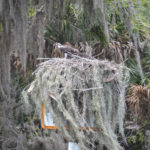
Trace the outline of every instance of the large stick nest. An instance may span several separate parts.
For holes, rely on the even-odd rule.
[[[77,141],[80,145],[81,149],[91,149],[90,145],[94,146],[94,141],[101,145],[105,145],[108,149],[115,150],[122,149],[117,139],[117,136],[114,130],[118,129],[122,136],[124,136],[123,127],[123,121],[125,113],[125,99],[124,101],[125,90],[129,77],[128,70],[123,65],[119,65],[111,62],[105,61],[101,61],[94,59],[78,58],[66,59],[54,58],[40,64],[35,72],[35,80],[31,83],[30,87],[24,90],[23,94],[26,106],[35,110],[37,114],[41,117],[42,109],[42,103],[44,103],[47,111],[48,111],[52,114],[54,121],[56,125],[63,134],[65,138],[69,141]],[[79,126],[87,127],[89,130],[79,130]],[[69,127],[69,131],[65,129],[65,125]],[[95,130],[89,128],[94,125]],[[92,124],[92,120],[94,120]]]

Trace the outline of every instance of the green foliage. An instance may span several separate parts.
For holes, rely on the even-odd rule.
[[[145,137],[146,139],[145,135],[145,131],[150,129],[150,123],[149,121],[145,121],[141,124],[141,128],[138,130],[134,131],[133,130],[129,136],[127,136],[128,147],[129,145],[130,150],[136,150],[134,149],[138,150],[141,150],[143,147],[145,143]]]
[[[128,4],[124,1],[120,2],[122,1],[118,0],[118,4],[117,5],[116,1],[112,0],[105,0],[105,1],[107,5],[107,11],[106,9],[107,14],[105,15],[107,15],[107,19],[109,23],[109,27],[110,35],[113,39],[119,40],[119,41],[123,39],[124,40],[129,39],[129,35],[127,25],[126,27],[126,22],[127,18],[129,18],[129,16],[127,16],[126,12],[128,11]]]
[[[39,2],[39,0],[28,0],[28,4],[29,6],[33,5],[37,5]]]
[[[98,41],[102,44],[106,46],[107,46],[108,42],[106,36],[104,32],[104,26],[101,20],[99,19],[96,24],[92,24],[89,26],[87,32],[86,30],[87,36],[86,40],[87,39],[89,41],[97,40]]]
[[[119,1],[113,0],[105,0],[105,1],[107,5],[107,17],[108,21],[110,24],[109,28],[110,28],[111,37],[114,38],[119,39],[119,37],[121,37],[125,36],[125,33],[131,34],[133,33],[127,33],[129,32],[129,28],[133,30],[132,32],[135,33],[139,33],[142,39],[143,40],[148,37],[150,37],[150,10],[149,12],[150,6],[150,1],[144,0],[135,0],[131,2],[130,0],[122,0],[124,1],[118,0]],[[132,5],[133,2],[133,7]],[[131,24],[128,23],[130,22]],[[114,21],[115,19],[115,23]],[[130,24],[130,28],[129,26]],[[129,11],[130,10],[132,11]]]
[[[59,20],[57,24],[57,25],[52,23],[50,26],[46,26],[45,34],[44,35],[46,39],[50,39],[55,40],[58,42],[61,42],[62,43],[66,41],[72,42],[72,30],[70,26],[70,23],[65,19],[63,20]]]
[[[69,2],[66,6],[66,13],[65,18],[74,24],[75,24],[78,18],[78,14],[77,16],[76,11],[72,4]]]
[[[150,5],[150,1],[144,0],[139,0],[141,1],[136,0],[132,1],[134,2],[134,6],[135,10],[138,14],[139,15],[135,14],[134,15],[132,19],[132,22],[134,26],[134,30],[137,31],[139,31],[141,35],[145,37],[145,36],[149,35],[147,36],[150,36],[150,17],[149,19],[150,11],[149,13]]]
[[[35,12],[35,11],[34,7],[29,7],[28,10],[28,17],[31,18],[34,16]]]
[[[28,18],[32,18],[33,17],[35,13],[35,9],[33,5],[37,3],[37,0],[28,0]]]
[[[137,137],[134,135],[132,135],[128,137],[128,143],[134,143],[135,145]]]
[[[142,131],[137,132],[139,133],[133,133],[128,137],[127,138],[128,143],[130,148],[130,150],[136,150],[134,149],[138,150],[141,150],[144,144],[145,136],[144,132]]]
[[[55,18],[54,17],[48,26],[46,26],[45,36],[46,38],[50,38],[54,37],[58,42],[63,42],[67,41],[71,43],[75,43],[81,41],[88,41],[95,40],[99,41],[105,45],[107,43],[105,34],[104,33],[104,27],[102,22],[100,18],[99,17],[96,23],[91,23],[88,16],[85,13],[83,9],[83,7],[73,5],[69,0],[66,4],[65,8],[65,12],[63,16]]]
[[[142,67],[144,72],[145,77],[143,81],[141,81],[140,75],[138,69],[136,60],[132,58],[129,58],[126,62],[127,67],[130,68],[131,72],[131,74],[130,83],[135,84],[145,85],[149,87],[150,89],[150,66],[149,68],[150,64],[150,46],[147,46],[144,50],[143,54],[141,56]]]
[[[39,137],[41,134],[41,132],[38,126],[37,128],[36,126],[35,130]]]
[[[13,80],[13,82],[12,82],[14,86],[17,85],[15,86],[19,86],[19,88],[24,88],[26,85],[26,83],[24,79],[22,79],[24,78],[19,75],[17,75]]]
[[[75,10],[71,4],[66,4],[65,11],[65,15],[61,18],[63,19],[59,18],[53,18],[51,22],[50,21],[50,25],[46,26],[45,34],[45,38],[52,38],[57,39],[55,40],[59,42],[63,42],[67,41],[72,42],[73,40],[73,27],[74,29],[76,22],[77,24],[77,16],[75,14]]]
[[[137,64],[135,59],[131,58],[127,60],[126,63],[127,66],[130,70],[130,83],[135,84],[141,84],[141,78],[139,73]]]

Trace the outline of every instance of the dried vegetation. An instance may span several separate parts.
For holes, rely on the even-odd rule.
[[[132,85],[130,89],[128,97],[127,102],[129,106],[130,110],[134,116],[135,116],[138,121],[142,121],[144,119],[149,119],[150,109],[150,89],[146,86],[136,85]]]

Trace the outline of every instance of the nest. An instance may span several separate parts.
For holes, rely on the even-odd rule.
[[[123,65],[119,65],[111,62],[105,61],[100,61],[96,59],[90,59],[84,58],[78,57],[80,58],[64,59],[59,58],[49,59],[48,61],[41,63],[35,72],[35,80],[31,84],[29,88],[27,88],[23,91],[23,95],[25,103],[28,109],[30,108],[35,110],[35,111],[41,118],[42,103],[44,103],[47,110],[52,114],[54,121],[56,125],[62,133],[64,137],[70,141],[75,141],[79,143],[81,148],[86,150],[90,149],[95,146],[95,142],[101,145],[105,145],[109,149],[113,150],[117,150],[122,149],[117,139],[117,136],[115,132],[117,128],[124,138],[123,121],[125,113],[125,102],[124,98],[125,94],[125,90],[129,77],[129,73],[127,69]],[[86,130],[78,130],[81,126],[86,128]],[[66,130],[65,125],[67,125],[70,130]],[[91,128],[91,125],[95,129]]]

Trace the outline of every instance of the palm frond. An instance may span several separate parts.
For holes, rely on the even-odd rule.
[[[150,113],[149,106],[150,108],[150,89],[146,86],[136,85],[132,85],[130,89],[129,96],[128,94],[127,101],[128,105],[130,109],[130,110],[136,118],[138,120],[145,118],[145,117],[148,118]]]

